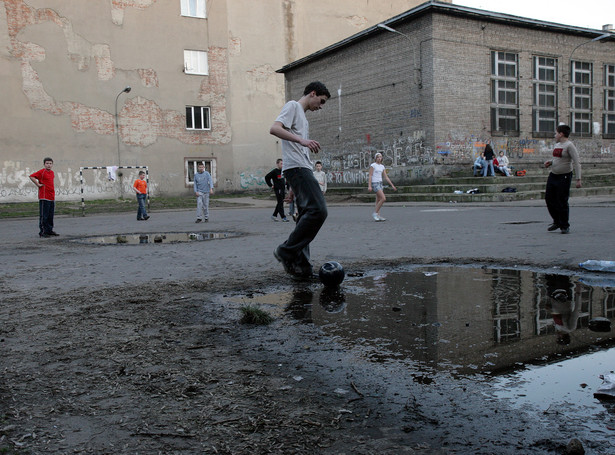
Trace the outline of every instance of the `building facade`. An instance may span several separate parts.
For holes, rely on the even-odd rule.
[[[2,95],[0,131],[0,203],[36,200],[36,190],[27,176],[41,167],[43,158],[50,155],[55,161],[57,200],[80,198],[80,167],[148,166],[152,195],[189,195],[196,162],[204,161],[214,178],[218,192],[266,188],[263,178],[280,154],[279,144],[267,132],[284,102],[284,79],[275,69],[414,6],[420,1],[396,0],[339,0],[333,3],[322,0],[226,0],[211,2],[200,0],[0,0],[0,88]],[[113,181],[104,169],[84,170],[85,198],[98,199],[128,194],[137,171],[119,168]]]
[[[376,152],[382,152],[391,177],[396,184],[428,181],[469,166],[490,139],[496,152],[504,151],[515,168],[541,163],[551,155],[555,128],[560,122],[572,125],[572,137],[585,163],[613,162],[615,151],[615,36],[611,26],[596,30],[561,25],[433,1],[428,2],[281,68],[286,79],[287,97],[296,99],[307,82],[316,79],[323,81],[330,89],[332,98],[324,109],[310,118],[311,135],[323,145],[322,159],[332,185],[355,186],[366,184],[369,166]]]

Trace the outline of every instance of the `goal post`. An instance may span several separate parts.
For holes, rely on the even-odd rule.
[[[84,166],[86,167],[81,167],[79,172],[80,180],[81,202],[82,216],[85,216],[85,206],[84,185],[83,170],[107,170],[111,168],[115,171],[116,170],[127,169],[141,169],[145,170],[147,186],[147,208],[149,212],[150,206],[150,196],[149,177],[148,166]]]

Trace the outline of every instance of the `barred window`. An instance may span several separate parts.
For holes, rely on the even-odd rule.
[[[518,79],[518,55],[514,53],[491,51],[491,128],[493,132],[508,134],[512,133],[519,134]]]
[[[558,98],[557,97],[557,82],[558,78],[557,71],[557,59],[548,57],[534,56],[533,61],[533,135],[552,135],[556,128],[558,122],[557,113]]]
[[[604,65],[604,103],[603,126],[603,135],[609,138],[615,138],[615,65]]]
[[[571,128],[573,133],[580,136],[591,136],[592,128],[592,100],[593,64],[589,62],[571,61],[571,104]]]

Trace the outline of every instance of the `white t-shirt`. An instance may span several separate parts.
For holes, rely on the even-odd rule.
[[[374,170],[372,176],[372,183],[378,183],[383,181],[382,178],[382,174],[385,168],[385,166],[381,164],[376,163],[372,163],[371,166]]]
[[[284,128],[292,133],[305,139],[309,139],[309,124],[305,115],[305,112],[301,104],[296,101],[289,101],[284,106],[276,121],[281,122]],[[313,169],[313,165],[310,159],[310,153],[309,149],[296,142],[282,140],[282,149],[283,171],[297,167]]]

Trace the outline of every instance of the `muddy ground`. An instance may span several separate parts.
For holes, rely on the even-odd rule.
[[[451,454],[562,453],[578,432],[555,416],[533,415],[509,408],[489,395],[488,384],[471,379],[441,377],[436,381],[425,381],[402,362],[374,363],[323,334],[317,327],[283,314],[267,327],[240,324],[240,304],[235,296],[284,289],[321,289],[317,283],[299,284],[289,281],[270,253],[291,229],[290,224],[269,221],[270,208],[257,207],[214,210],[210,222],[198,231],[235,231],[244,236],[190,244],[90,245],[70,241],[89,235],[146,232],[194,232],[193,212],[154,212],[149,223],[138,222],[127,214],[56,219],[57,239],[38,239],[36,219],[0,221],[2,256],[0,321],[0,447],[8,453],[99,453],[326,454]],[[429,262],[524,264],[573,269],[583,260],[604,258],[604,239],[611,238],[615,206],[610,200],[573,201],[573,233],[567,236],[545,232],[549,221],[542,203],[518,203],[500,207],[493,205],[386,205],[387,223],[373,223],[367,206],[334,206],[312,252],[315,264],[336,258],[352,272],[407,262]],[[606,441],[582,437],[586,453],[607,453],[614,448]]]

